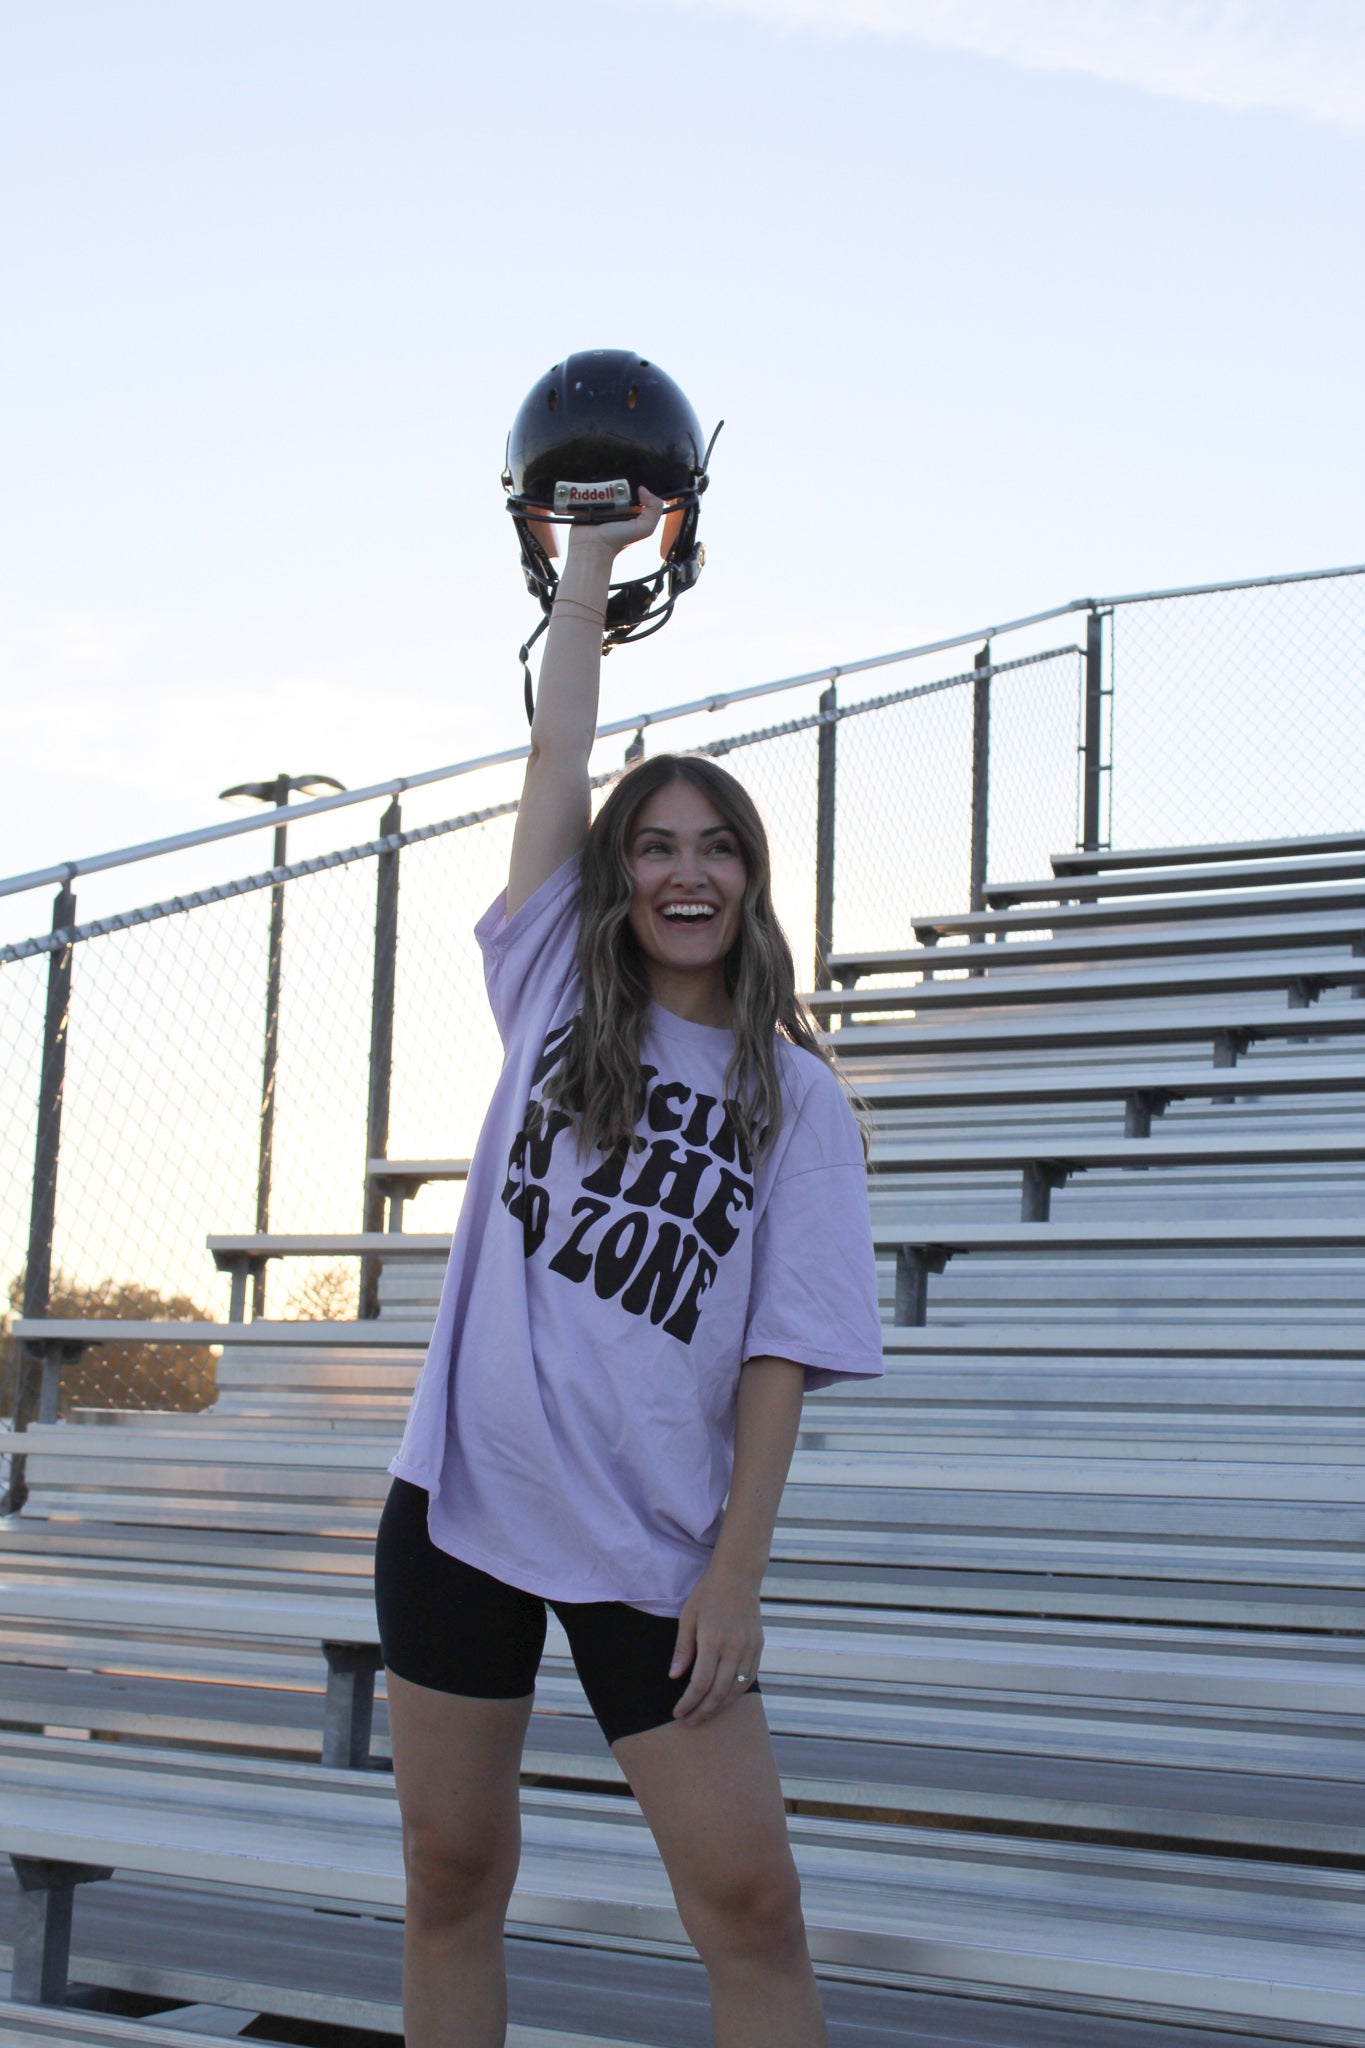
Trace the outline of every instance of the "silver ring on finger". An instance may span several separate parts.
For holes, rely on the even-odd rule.
[[[749,1681],[747,1675],[742,1673],[736,1673],[736,1683],[739,1685],[746,1685]]]

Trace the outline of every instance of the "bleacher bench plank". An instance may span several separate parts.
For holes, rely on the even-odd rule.
[[[377,1182],[394,1181],[407,1181],[415,1166],[421,1170],[423,1178],[450,1181],[459,1181],[467,1179],[472,1163],[470,1158],[447,1159],[437,1162],[382,1158],[373,1158],[366,1161],[366,1175],[369,1180]],[[439,1169],[435,1172],[429,1171],[434,1166]]]
[[[899,1729],[888,1739],[858,1738],[844,1716],[835,1736],[792,1732],[783,1726],[784,1711],[799,1722],[800,1704],[779,1696],[768,1712],[785,1800],[792,1809],[814,1806],[852,1818],[868,1808],[906,1822],[964,1817],[999,1827],[1014,1823],[1201,1846],[1235,1845],[1349,1857],[1365,1849],[1365,1816],[1360,1816],[1359,1759],[1341,1738],[1330,1745],[1343,1775],[1335,1780],[1325,1767],[1324,1745],[1308,1745],[1319,1768],[1298,1774],[1229,1768],[1230,1735],[1217,1727],[1207,1750],[1183,1728],[1176,1762],[1031,1753],[1036,1734],[1020,1742],[1006,1714],[995,1717],[990,1745],[961,1741],[955,1712],[942,1709],[925,1742]],[[0,1667],[0,1713],[3,1719],[165,1741],[318,1753],[320,1721],[318,1698],[279,1686],[210,1684]],[[539,1706],[532,1716],[521,1763],[526,1782],[623,1786],[626,1779],[595,1722],[585,1713],[548,1712]],[[382,1706],[383,1727],[371,1747],[376,1759],[391,1753]]]
[[[1005,1532],[989,1546],[965,1537],[971,1556],[958,1555],[952,1538],[922,1531],[876,1540],[877,1557],[858,1556],[845,1540],[838,1561],[819,1555],[819,1536],[780,1526],[762,1592],[775,1615],[789,1602],[838,1601],[853,1619],[861,1608],[1150,1622],[1280,1629],[1289,1621],[1306,1631],[1358,1632],[1361,1573],[1334,1573],[1329,1559],[1300,1557],[1292,1567],[1281,1556],[1278,1579],[1257,1575],[1261,1559],[1152,1543],[1144,1567],[1136,1545],[1092,1544],[1077,1571],[1067,1570],[1054,1537]],[[265,1585],[272,1591],[324,1591],[316,1582],[322,1566],[356,1592],[369,1581],[374,1528],[368,1525],[350,1537],[319,1537],[315,1532],[175,1528],[176,1572],[187,1583]],[[7,1577],[64,1568],[84,1574],[165,1578],[167,1535],[159,1524],[109,1523],[76,1515],[68,1522],[29,1521],[4,1531],[2,1561]],[[90,1634],[67,1636],[45,1626],[43,1657],[83,1658]],[[0,1638],[22,1657],[33,1631],[0,1618]],[[240,1648],[213,1660],[219,1676],[240,1671]],[[1072,1542],[1066,1555],[1073,1561],[1082,1547]],[[196,1651],[197,1666],[210,1660]]]
[[[330,1913],[302,1904],[116,1875],[110,1882],[86,1888],[80,1899],[71,1976],[78,1984],[236,2009],[244,2027],[257,2012],[285,2019],[267,2030],[276,2038],[365,2041],[371,2033],[401,2043],[402,1926],[395,1919]],[[705,1976],[699,1961],[652,1954],[631,1955],[515,1936],[508,1942],[509,2048],[659,2048],[703,2035],[708,2024]],[[837,1983],[827,1988],[826,1999],[851,2027],[847,2048],[896,2048],[904,2025],[886,2024],[911,1995]],[[14,1891],[10,1874],[0,1862],[0,1922],[13,1916]],[[66,2015],[50,2008],[17,2007],[35,2023],[60,2028]],[[69,2048],[121,2048],[121,2038],[75,2036]],[[144,2021],[136,2048],[166,2040],[167,2029]],[[1168,2048],[1145,2037],[1135,2048]],[[73,2026],[93,2016],[72,2010]],[[0,1968],[7,1960],[7,1945],[0,1941]],[[1264,2048],[1238,2040],[1228,2048]]]
[[[1053,1220],[1036,1224],[984,1223],[946,1226],[942,1231],[915,1224],[881,1226],[873,1231],[876,1252],[888,1255],[909,1242],[927,1250],[960,1253],[1071,1255],[1085,1253],[1158,1255],[1171,1252],[1224,1251],[1231,1253],[1357,1252],[1365,1250],[1365,1221],[1348,1216],[1268,1221],[1252,1216],[1233,1222],[1068,1222]]]
[[[1045,1489],[997,1498],[991,1491],[934,1490],[908,1509],[902,1497],[880,1492],[867,1497],[866,1512],[850,1518],[848,1498],[793,1488],[784,1501],[772,1547],[773,1563],[794,1562],[844,1572],[881,1568],[952,1573],[968,1598],[976,1573],[1022,1575],[1035,1605],[1038,1574],[1101,1576],[1089,1604],[1072,1599],[1072,1611],[1099,1612],[1110,1588],[1132,1580],[1166,1587],[1174,1603],[1181,1582],[1192,1582],[1203,1600],[1218,1586],[1252,1591],[1299,1586],[1310,1601],[1344,1589],[1365,1589],[1365,1561],[1350,1508],[1330,1505],[1311,1516],[1291,1508],[1259,1510],[1254,1499],[1208,1504],[1198,1502],[1192,1473],[1189,1494],[1161,1504],[1134,1487],[1111,1513],[1098,1477],[1095,1492],[1055,1500]],[[207,1561],[216,1536],[223,1556],[229,1544],[265,1535],[283,1548],[304,1547],[317,1539],[316,1507],[206,1505],[189,1540],[178,1500],[164,1506],[143,1498],[132,1503],[136,1522],[128,1548],[141,1555],[189,1552]],[[327,1533],[335,1542],[372,1551],[378,1501],[343,1505],[328,1516]],[[63,1507],[73,1516],[92,1508],[91,1523],[112,1519],[128,1503],[115,1497],[74,1493]]]
[[[1059,1107],[1142,1098],[1157,1110],[1166,1103],[1197,1099],[1210,1100],[1258,1096],[1277,1101],[1289,1097],[1365,1092],[1365,1063],[1326,1058],[1280,1064],[1269,1060],[1244,1062],[1235,1068],[1173,1066],[1167,1069],[1156,1066],[1020,1072],[909,1075],[903,1078],[859,1081],[858,1092],[872,1113],[960,1107]]]
[[[1264,1060],[1234,1069],[1178,1067],[1100,1068],[1078,1073],[1070,1065],[1049,1071],[1005,1072],[995,1076],[971,1072],[956,1076],[937,1073],[895,1080],[859,1082],[859,1095],[873,1113],[956,1107],[1058,1107],[1133,1100],[1146,1103],[1150,1114],[1158,1114],[1173,1101],[1235,1099],[1253,1095],[1274,1099],[1360,1092],[1365,1099],[1365,1063],[1323,1059],[1276,1065]],[[1322,1137],[1301,1140],[1317,1159],[1349,1158],[1352,1140]],[[447,1161],[404,1161],[406,1176],[414,1185],[442,1179]],[[1256,1161],[1264,1153],[1273,1158],[1278,1140],[1255,1138],[1243,1141],[1252,1149],[1227,1157]],[[1132,1163],[1144,1163],[1136,1153]]]
[[[928,1142],[912,1146],[888,1140],[875,1144],[868,1165],[874,1174],[1013,1172],[1038,1164],[1063,1169],[1069,1174],[1093,1169],[1146,1171],[1167,1168],[1227,1168],[1239,1166],[1308,1165],[1353,1165],[1365,1162],[1365,1133],[1359,1136],[1278,1134],[1266,1137],[1172,1138],[1073,1140],[1043,1133],[998,1144],[979,1140],[955,1144]]]
[[[208,2033],[167,2022],[148,2023],[69,2007],[58,2009],[0,1999],[0,2041],[8,2048],[222,2048],[223,2033]],[[243,2011],[242,2025],[248,2024],[248,2015]]]
[[[989,1358],[1131,1360],[1174,1359],[1269,1361],[1297,1359],[1348,1364],[1365,1359],[1365,1326],[1358,1320],[1312,1325],[1293,1319],[1284,1321],[1258,1311],[1239,1320],[1228,1317],[1215,1326],[1198,1323],[1117,1318],[1103,1324],[1078,1324],[1055,1321],[1032,1324],[915,1327],[895,1326],[883,1330],[883,1350],[889,1371],[900,1360],[939,1357],[957,1362],[967,1355]]]
[[[1214,1330],[1197,1324],[1120,1322],[1083,1328],[1061,1322],[1009,1328],[987,1326],[920,1330],[899,1326],[884,1330],[883,1344],[888,1354],[957,1356],[965,1352],[1021,1357],[1093,1355],[1097,1357],[1162,1356],[1168,1351],[1203,1358],[1296,1356],[1348,1360],[1365,1358],[1365,1327],[1352,1321],[1316,1326],[1258,1316]],[[241,1325],[62,1319],[15,1321],[14,1335],[83,1343],[115,1341],[229,1345],[267,1351],[273,1346],[358,1352],[425,1351],[432,1335],[432,1318],[406,1323],[258,1322]]]
[[[1056,874],[1083,874],[1147,866],[1218,865],[1238,860],[1277,861],[1365,851],[1365,832],[1347,832],[1263,840],[1189,845],[1159,848],[1086,849],[1070,850],[1050,856],[1050,864]]]
[[[1325,1216],[1311,1219],[1267,1222],[1253,1217],[1236,1223],[1068,1224],[1054,1220],[1034,1225],[976,1224],[926,1233],[920,1227],[884,1227],[874,1232],[875,1249],[884,1256],[910,1244],[929,1252],[952,1255],[976,1252],[1040,1254],[1185,1252],[1207,1250],[1258,1252],[1354,1252],[1365,1250],[1365,1221]],[[432,1323],[255,1323],[161,1322],[106,1319],[18,1318],[12,1332],[22,1343],[76,1346],[114,1342],[192,1344],[325,1343],[375,1349],[427,1347]],[[424,1239],[422,1256],[438,1258],[449,1254],[449,1233]],[[328,1240],[337,1253],[363,1245],[364,1233],[336,1234]]]
[[[256,1900],[118,1875],[86,1891],[79,1908],[79,1975],[82,1983],[144,1988],[180,2000],[203,1997],[220,2004],[230,1989],[239,2006],[401,2037],[400,1992],[402,1929],[391,1921],[325,1914],[286,1900]],[[636,1954],[515,1935],[508,1942],[510,2010],[525,2024],[579,2029],[588,2037],[608,2028],[611,2042],[576,2039],[553,2048],[629,2048],[641,2036],[654,2048],[693,2048],[708,2035],[705,1974],[697,1959],[654,1952]],[[838,2048],[902,2048],[932,2041],[936,2048],[985,2048],[983,2025],[991,2048],[1191,2048],[1190,2029],[1151,2017],[1114,2017],[1102,2002],[1066,2010],[1043,1994],[991,2001],[984,2015],[978,2003],[945,1991],[858,1981],[857,1974],[822,1965],[822,1997]],[[1286,2048],[1283,2027],[1269,2034],[1240,2025],[1217,2033],[1215,2048]],[[524,2036],[512,2028],[508,2048],[549,2048],[540,2035]],[[241,1989],[231,1982],[233,1963],[248,1958],[253,1975]],[[0,1918],[6,1909],[6,1873],[0,1862]]]
[[[1183,879],[1186,889],[1206,888],[1207,893],[1160,896],[1147,901],[1117,900],[1083,901],[1028,899],[1028,908],[987,908],[979,911],[959,910],[915,916],[910,923],[916,939],[932,945],[939,937],[1044,930],[1059,932],[1087,926],[1135,927],[1147,924],[1219,918],[1308,915],[1328,908],[1343,911],[1365,908],[1365,888],[1356,883],[1336,884],[1328,888],[1291,883],[1278,890],[1239,895],[1207,887],[1207,877],[1194,872]],[[1091,885],[1083,881],[1068,893],[1089,896]]]
[[[1104,901],[1137,895],[1148,896],[1198,888],[1236,891],[1260,888],[1320,888],[1341,882],[1358,882],[1365,873],[1365,851],[1354,848],[1347,852],[1253,863],[1244,858],[1224,863],[1209,863],[1192,875],[1184,863],[1171,868],[1145,867],[1139,871],[1117,869],[1093,878],[1064,873],[1036,879],[988,884],[984,892],[987,905],[1002,908],[1016,904],[1063,900],[1084,890],[1089,901]]]
[[[428,1234],[389,1231],[338,1233],[275,1233],[211,1234],[206,1240],[207,1247],[220,1262],[233,1257],[332,1256],[377,1254],[386,1259],[440,1256],[449,1250],[450,1234]]]
[[[1026,968],[1032,965],[1079,965],[1108,961],[1135,961],[1150,957],[1169,961],[1255,951],[1295,952],[1315,946],[1353,946],[1365,933],[1365,911],[1316,912],[1299,918],[1249,918],[1109,931],[1068,932],[1044,938],[1007,938],[999,943],[978,938],[950,948],[918,946],[857,953],[849,951],[830,955],[827,964],[835,985],[849,988],[865,976],[936,974],[967,968]]]
[[[790,1822],[812,1951],[817,1960],[992,1991],[1047,1989],[1056,1999],[1105,1997],[1221,2018],[1365,2028],[1365,1880],[1350,1873],[1205,1856],[960,1834],[793,1816]],[[401,1908],[404,1885],[396,1801],[387,1778],[236,1758],[223,1765],[162,1750],[139,1753],[0,1735],[0,1846],[23,1853],[264,1889],[335,1905]],[[661,1864],[644,1824],[620,1797],[524,1792],[524,1851],[509,1918],[516,1927],[682,1945],[683,1936]],[[1272,1944],[1278,1961],[1270,1983],[1265,1958]]]
[[[1283,990],[1293,998],[1297,992],[1365,987],[1365,960],[1337,952],[1312,951],[1287,963],[1271,959],[1219,960],[1170,968],[1141,967],[1085,968],[1066,974],[1013,972],[1007,953],[994,970],[970,977],[921,981],[909,987],[809,991],[801,998],[817,1016],[851,1016],[859,1012],[930,1011],[941,1009],[1142,1001]],[[940,976],[957,968],[951,953],[943,954]],[[1313,1009],[1306,997],[1301,1007]]]
[[[1074,1458],[1018,1445],[954,1455],[915,1438],[905,1449],[886,1441],[876,1454],[798,1450],[792,1460],[787,1491],[809,1495],[812,1489],[846,1488],[904,1502],[906,1515],[929,1489],[1085,1497],[1097,1491],[1214,1503],[1259,1500],[1268,1508],[1353,1503],[1360,1489],[1355,1461],[1233,1459],[1226,1451],[1209,1457],[1172,1456],[1153,1443],[1137,1456],[1117,1434],[1107,1455]],[[220,1499],[315,1506],[321,1522],[349,1501],[380,1503],[387,1494],[393,1443],[334,1434],[310,1446],[304,1462],[297,1439],[175,1430],[109,1432],[61,1424],[35,1425],[27,1432],[0,1432],[0,1449],[27,1445],[48,1503],[87,1487],[108,1497],[164,1495],[200,1499],[208,1512]]]
[[[1201,1009],[1151,1001],[1135,1009],[1117,1005],[1072,1015],[1022,1012],[998,1015],[978,1009],[949,1023],[906,1022],[894,1017],[883,1023],[846,1023],[827,1037],[831,1047],[845,1063],[868,1058],[898,1061],[921,1057],[979,1058],[984,1055],[1023,1055],[1170,1048],[1202,1043],[1211,1047],[1216,1065],[1232,1067],[1234,1057],[1261,1041],[1356,1038],[1365,1033],[1365,1003],[1317,1001],[1307,1009]]]
[[[114,1342],[249,1346],[254,1348],[319,1345],[361,1352],[426,1348],[431,1336],[432,1318],[410,1322],[382,1319],[359,1322],[291,1321],[235,1323],[151,1321],[131,1319],[16,1318],[11,1334],[25,1343],[96,1344]],[[440,1241],[443,1251],[425,1256],[446,1256],[451,1240],[448,1233]]]
[[[1130,1704],[1119,1687],[1095,1696],[1068,1687],[1065,1675],[1030,1698],[980,1685],[969,1690],[919,1683],[868,1685],[763,1671],[767,1718],[777,1735],[1014,1754],[1091,1763],[1120,1762],[1186,1769],[1198,1766],[1264,1778],[1358,1783],[1361,1775],[1361,1716],[1301,1705],[1291,1708],[1234,1698],[1220,1702],[1162,1699],[1159,1686]],[[238,1742],[252,1743],[252,1730],[279,1726],[283,1745],[318,1750],[320,1680],[316,1663],[296,1655],[256,1656],[236,1667],[177,1653],[159,1666],[150,1658],[120,1655],[118,1639],[71,1633],[50,1656],[43,1633],[37,1630],[3,1674],[10,1719],[28,1723],[46,1706],[53,1721],[75,1728],[105,1727],[147,1734],[169,1711],[213,1731],[239,1724]],[[577,1753],[597,1728],[568,1659],[550,1649],[541,1665],[532,1728],[538,1755],[551,1753],[562,1733]],[[1094,1623],[1069,1631],[1048,1619],[1059,1663]],[[375,1751],[387,1756],[387,1728],[382,1698],[376,1696]],[[1253,1634],[1215,1644],[1231,1653],[1260,1647]],[[1342,1818],[1359,1828],[1361,1817],[1349,1796]]]
[[[0,2042],[7,2048],[222,2048],[223,2040],[235,2037],[220,2030],[201,2032],[191,2024],[172,2024],[175,2011],[162,2018],[138,2021],[70,2006],[55,2008],[0,1999]],[[649,2048],[643,2039],[632,2042],[614,2034],[609,2040],[601,2034],[509,2024],[505,2037],[506,2048]],[[242,2029],[250,2024],[256,2006],[272,2011],[269,1986],[245,1986],[230,1983],[199,1987],[222,1994],[231,1990]],[[344,1997],[331,2021],[361,2025],[377,2018],[401,2024],[401,2014],[396,2006],[384,2014],[363,2010],[348,2014]],[[136,1972],[142,1990],[160,1974],[153,1968]],[[201,1911],[212,1914],[219,1901],[206,1896],[200,1902]],[[197,2007],[185,2006],[186,2020],[192,2020]]]
[[[763,1677],[789,1680],[840,1679],[850,1685],[997,1689],[1014,1685],[1027,1692],[1212,1706],[1244,1705],[1365,1717],[1365,1668],[1356,1645],[1331,1640],[1306,1642],[1288,1635],[1226,1641],[1218,1632],[1077,1622],[903,1613],[849,1617],[840,1609],[803,1609],[793,1604],[767,1623]],[[289,1645],[326,1640],[378,1644],[373,1600],[291,1594],[239,1596],[141,1586],[63,1584],[55,1577],[46,1584],[0,1583],[0,1608],[6,1615],[133,1630],[252,1636]],[[549,1616],[547,1652],[563,1661],[568,1642],[554,1616]],[[250,1627],[253,1598],[261,1611],[258,1626]]]

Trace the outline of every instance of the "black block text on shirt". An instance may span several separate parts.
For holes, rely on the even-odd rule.
[[[536,1257],[553,1240],[546,1262],[549,1270],[572,1284],[591,1284],[600,1299],[617,1300],[625,1313],[648,1318],[683,1343],[691,1342],[706,1293],[753,1212],[753,1156],[739,1129],[739,1107],[674,1080],[659,1080],[657,1067],[643,1065],[643,1127],[632,1150],[623,1145],[603,1154],[581,1177],[567,1217],[552,1213],[546,1181],[555,1146],[571,1119],[533,1094],[510,1150],[501,1201],[522,1226],[525,1256]],[[539,1090],[565,1049],[571,1024],[548,1034],[532,1083]]]

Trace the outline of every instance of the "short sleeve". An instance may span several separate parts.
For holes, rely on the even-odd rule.
[[[576,854],[564,863],[508,918],[505,888],[474,927],[481,951],[489,1003],[505,1048],[512,1036],[552,1014],[575,974],[581,856]]]
[[[834,1073],[821,1064],[778,1141],[781,1151],[768,1195],[756,1220],[752,1274],[743,1359],[771,1354],[806,1366],[806,1391],[854,1378],[879,1376],[884,1369],[865,1164],[858,1125]]]

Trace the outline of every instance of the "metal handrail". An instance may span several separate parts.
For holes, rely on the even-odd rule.
[[[1293,572],[1222,582],[1133,593],[1078,602],[1081,607],[1103,610],[1124,605],[1230,592],[1365,574],[1365,565],[1350,565],[1341,567],[1302,572]]]
[[[1102,611],[1129,604],[1365,574],[1365,564],[1104,597],[1078,598],[1026,616],[868,658],[826,665],[808,672],[635,715],[598,726],[595,736],[599,740],[702,712],[716,712],[732,704],[816,683],[831,683],[845,677],[991,639],[1081,611]],[[0,879],[0,897],[55,883],[71,883],[76,877],[195,847],[402,792],[528,757],[529,743],[464,761],[294,805],[275,807],[210,826]]]
[[[518,809],[519,797],[477,811],[386,834],[371,840],[277,866],[270,869],[73,926],[64,926],[0,947],[0,967],[45,954],[60,953],[74,945],[371,858],[507,816]],[[819,710],[784,723],[731,736],[698,749],[714,759],[764,741],[843,722],[854,717],[1072,654],[1080,656],[1084,651],[1074,644],[987,666],[849,705]],[[609,785],[622,771],[617,768],[590,777],[593,789]]]

